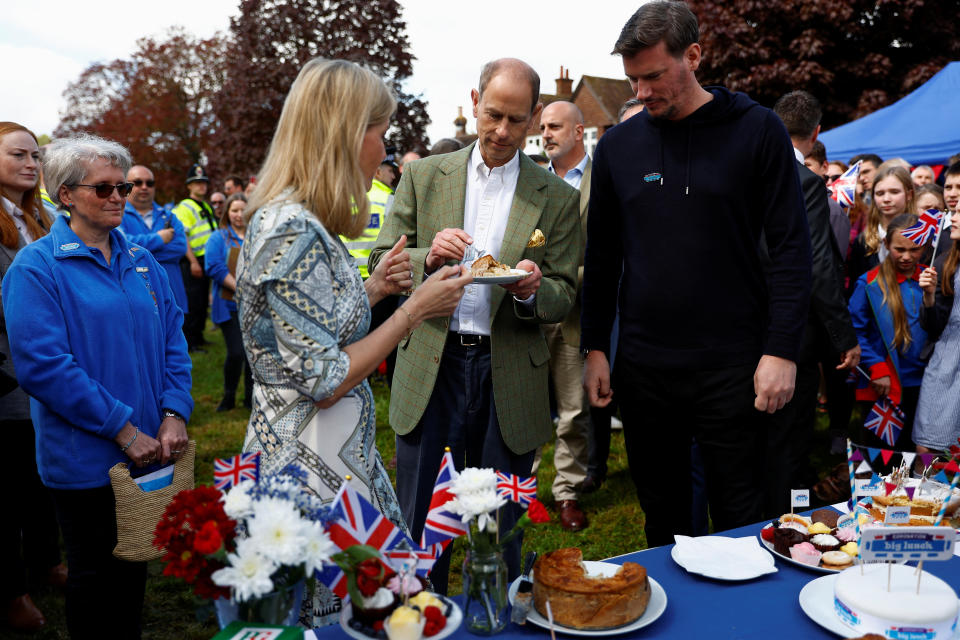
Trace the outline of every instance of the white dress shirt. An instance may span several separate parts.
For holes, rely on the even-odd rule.
[[[519,174],[519,152],[505,165],[491,169],[484,162],[478,144],[474,148],[468,161],[467,172],[463,230],[473,238],[473,246],[479,252],[489,254],[498,260],[512,204]],[[490,335],[490,321],[491,285],[472,284],[465,287],[464,293],[451,319],[450,330],[465,334]],[[469,268],[473,261],[464,264]]]
[[[5,210],[11,212],[11,216],[20,236],[24,239],[25,244],[30,244],[35,240],[29,230],[24,219],[24,213],[19,207],[7,198],[1,196]]]
[[[579,190],[586,167],[588,159],[588,155],[586,153],[577,165],[566,172],[562,179],[568,184],[574,188]],[[551,161],[548,166],[548,171],[556,174],[556,172]]]

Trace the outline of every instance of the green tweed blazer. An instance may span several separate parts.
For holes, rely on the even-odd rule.
[[[578,192],[556,176],[547,172],[521,153],[518,181],[498,261],[514,266],[523,259],[530,259],[540,267],[543,277],[531,311],[513,300],[501,286],[494,286],[491,302],[491,360],[494,397],[503,440],[514,453],[523,454],[546,442],[553,434],[548,401],[548,349],[539,324],[562,322],[574,303],[581,243]],[[462,150],[418,160],[405,167],[392,207],[369,259],[370,270],[404,233],[414,270],[414,287],[423,281],[425,260],[435,234],[445,228],[463,228],[467,167],[472,145]],[[421,419],[433,390],[449,327],[449,318],[436,318],[425,322],[399,345],[396,367],[391,387],[390,420],[393,430],[402,435],[411,432]],[[536,228],[544,232],[546,245],[528,249],[527,243]]]

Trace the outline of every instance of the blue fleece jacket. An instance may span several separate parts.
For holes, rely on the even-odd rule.
[[[123,219],[119,228],[126,236],[129,242],[140,245],[148,250],[165,270],[177,304],[185,314],[187,310],[187,298],[180,263],[186,254],[187,242],[184,227],[178,218],[169,211],[153,202],[152,224],[149,228],[143,219],[130,202],[126,203]],[[168,227],[174,229],[174,238],[165,244],[157,232]]]
[[[87,247],[71,229],[67,217],[57,218],[49,234],[21,250],[3,279],[3,302],[12,355],[20,384],[31,397],[31,412],[36,431],[37,465],[45,486],[61,489],[84,489],[109,485],[108,469],[118,462],[129,460],[113,439],[128,421],[155,438],[166,407],[189,419],[193,406],[191,395],[191,364],[182,330],[183,315],[173,298],[166,272],[146,249],[128,242],[119,230],[110,231],[111,261],[108,266],[101,251]]]
[[[205,254],[205,271],[213,282],[213,289],[211,311],[211,320],[217,324],[228,321],[231,315],[237,311],[236,301],[222,299],[221,294],[224,280],[229,273],[229,268],[227,262],[230,247],[241,247],[243,241],[236,233],[231,226],[222,226],[211,234],[206,244]]]
[[[774,113],[744,95],[718,87],[706,87],[713,99],[678,122],[652,118],[646,110],[607,131],[599,142],[593,162],[582,292],[581,345],[609,353],[610,336],[615,314],[620,312],[619,358],[667,369],[712,369],[756,362],[763,353],[797,361],[809,307],[811,284],[811,252],[808,225],[792,145],[784,125]],[[758,249],[764,235],[772,266],[765,274]]]

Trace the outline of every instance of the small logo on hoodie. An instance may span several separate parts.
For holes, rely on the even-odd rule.
[[[643,178],[645,182],[655,182],[661,180],[662,174],[658,172],[654,172],[646,175]]]
[[[60,249],[64,251],[70,251],[75,250],[79,248],[79,243],[71,242],[72,243],[67,243],[60,245]]]

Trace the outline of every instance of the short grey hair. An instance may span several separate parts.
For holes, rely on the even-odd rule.
[[[118,143],[89,134],[80,134],[73,137],[59,139],[48,145],[43,165],[44,181],[47,186],[48,194],[58,207],[64,208],[58,194],[61,186],[83,183],[90,168],[90,164],[97,159],[104,159],[112,166],[121,170],[125,177],[132,164],[132,158],[127,149]]]
[[[486,89],[488,82],[502,71],[511,72],[523,77],[527,80],[531,91],[531,105],[530,110],[532,114],[539,102],[540,92],[540,78],[536,71],[528,64],[517,59],[507,58],[501,58],[487,63],[482,67],[478,88],[478,92],[481,97]]]

